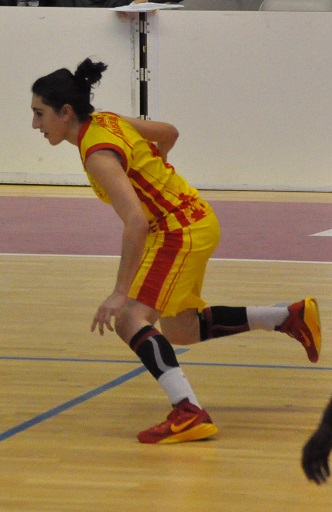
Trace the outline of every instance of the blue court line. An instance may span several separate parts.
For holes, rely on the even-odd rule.
[[[73,399],[66,402],[27,421],[0,433],[0,442],[5,440],[36,425],[53,417],[69,409],[101,394],[119,385],[124,383],[141,374],[148,371],[144,366],[139,366],[138,368],[119,377],[103,385]],[[62,359],[56,358],[17,357],[2,356],[0,360],[11,360],[16,361],[20,360],[27,361],[38,361],[42,362],[46,361],[63,362],[77,362],[120,363],[124,364],[126,363],[139,364],[139,361],[108,360],[78,359],[66,358]],[[187,351],[189,349],[177,349],[175,353],[180,354]]]
[[[237,368],[243,368],[256,369],[254,368],[263,369],[300,370],[305,370],[318,371],[316,370],[325,371],[331,371],[332,367],[307,366],[291,365],[256,364],[246,363],[216,363],[204,362],[206,363],[181,362],[181,366],[185,365],[188,366],[211,366]]]
[[[142,365],[140,367],[113,380],[103,385],[77,397],[62,404],[31,419],[5,431],[0,434],[0,442],[5,440],[36,425],[86,401],[99,395],[119,385],[124,383],[141,374],[147,371]]]
[[[310,366],[266,364],[242,363],[230,363],[208,362],[181,362],[181,366],[194,366],[242,368],[274,369],[297,370],[308,370],[331,371],[332,367],[322,367],[315,365]],[[138,364],[137,360],[104,359],[88,359],[66,358],[37,357],[11,356],[0,356],[0,361],[23,361],[46,362],[63,362],[86,363],[126,364]],[[188,352],[190,349],[178,349],[174,352],[178,355]]]
[[[54,362],[65,362],[88,363],[122,363],[137,364],[140,362],[136,359],[134,360],[106,359],[98,359],[76,358],[66,358],[44,357],[20,356],[0,356],[0,360],[7,361],[19,361]],[[177,349],[175,351],[177,355],[187,352],[190,349]]]
[[[117,386],[122,384],[147,371],[143,365],[101,386],[79,396],[41,414],[34,417],[27,421],[0,433],[0,442],[12,437],[69,409],[101,394]],[[246,368],[300,370],[310,370],[331,371],[332,367],[303,366],[287,365],[273,365],[253,364],[231,363],[182,362],[180,366],[202,366],[240,368]],[[104,363],[139,364],[138,361],[110,360],[77,359],[65,358],[63,359],[55,358],[17,357],[3,356],[0,360],[11,360],[15,361],[19,360],[34,361],[75,362]],[[177,349],[175,353],[179,354],[187,352],[190,349]]]
[[[21,356],[0,356],[0,361],[19,361],[42,362],[63,362],[86,363],[115,363],[136,364],[136,365],[140,362],[136,359],[134,360],[100,359],[92,359],[70,358],[66,358],[44,357],[35,357],[27,356],[29,357]]]

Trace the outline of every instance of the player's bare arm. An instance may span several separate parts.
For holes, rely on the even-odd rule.
[[[116,212],[121,219],[124,226],[122,240],[121,258],[116,283],[112,294],[99,308],[92,324],[93,331],[98,323],[100,335],[104,333],[104,324],[110,330],[114,330],[110,322],[111,316],[116,316],[126,300],[129,289],[139,267],[146,237],[149,229],[148,222],[144,214],[140,203],[129,180],[113,151],[103,150],[92,154],[86,162],[86,167],[91,176],[100,184],[108,195]]]
[[[171,124],[164,122],[144,120],[125,116],[121,116],[139,132],[142,137],[150,141],[155,142],[162,157],[167,162],[167,156],[169,152],[173,147],[178,139],[179,133],[177,129]]]
[[[312,435],[303,448],[302,455],[302,467],[308,479],[314,481],[317,485],[327,481],[330,476],[330,470],[329,459],[332,448],[332,400],[331,398],[324,411],[321,421],[316,430]]]

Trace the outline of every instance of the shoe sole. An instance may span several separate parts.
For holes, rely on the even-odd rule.
[[[307,347],[305,347],[307,351],[308,357],[311,362],[317,362],[318,360],[321,348],[321,327],[318,306],[316,299],[312,297],[308,297],[305,299],[304,314],[304,321],[310,331],[312,336],[312,340],[308,339],[308,337],[303,333],[306,340]]]
[[[156,444],[168,444],[184,442],[196,441],[205,439],[213,436],[218,433],[217,427],[212,423],[202,423],[185,431],[170,436],[157,442]]]

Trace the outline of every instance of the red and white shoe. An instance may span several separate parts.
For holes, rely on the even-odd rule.
[[[291,337],[297,339],[302,344],[306,351],[308,357],[311,362],[317,362],[319,357],[321,346],[321,331],[319,311],[316,299],[312,297],[308,297],[301,301],[293,304],[288,307],[289,315],[282,325],[276,328],[276,330],[287,334]]]

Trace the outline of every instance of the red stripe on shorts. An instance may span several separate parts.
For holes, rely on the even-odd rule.
[[[166,232],[164,236],[164,245],[157,250],[154,260],[145,278],[136,300],[143,303],[150,305],[150,307],[155,307],[162,287],[177,257],[179,252],[183,245],[183,235],[182,230],[178,230],[171,232]]]

